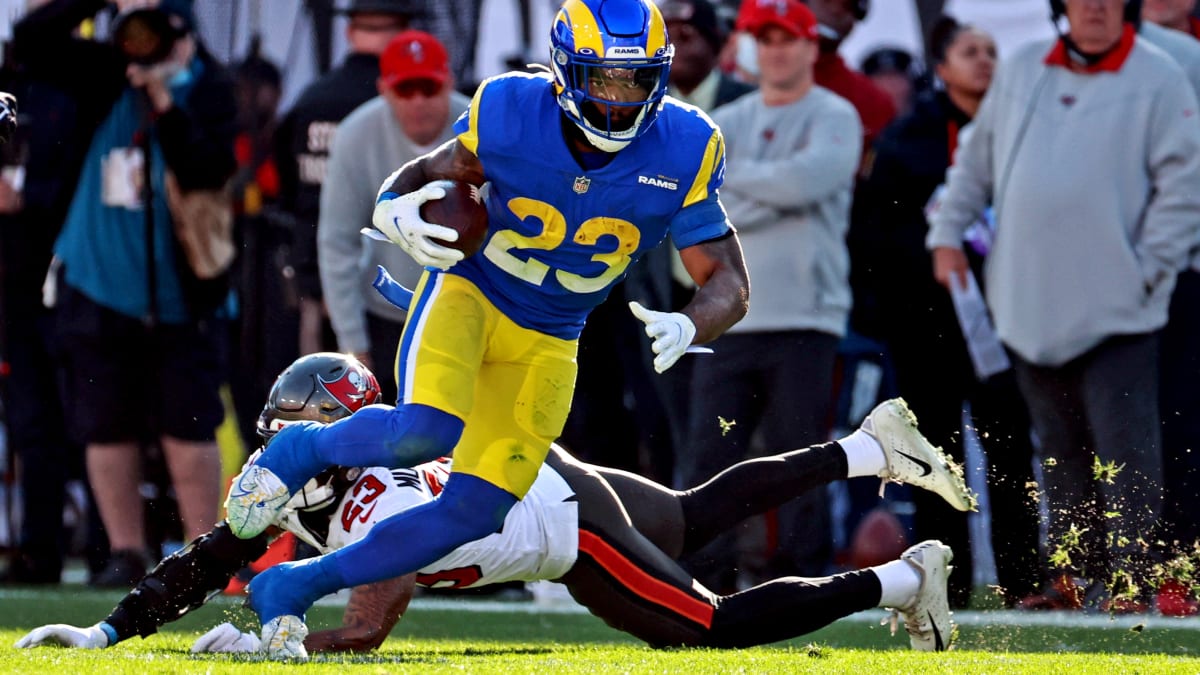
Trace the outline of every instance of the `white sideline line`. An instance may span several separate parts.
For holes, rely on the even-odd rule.
[[[1144,629],[1162,629],[1200,631],[1200,616],[1182,618],[1151,615],[1133,615],[1115,616],[1056,611],[1042,612],[1023,612],[1008,610],[964,610],[953,612],[953,618],[959,625],[971,627],[1049,627],[1133,629],[1140,626]],[[492,600],[428,598],[417,597],[412,601],[409,610],[562,615],[588,614],[587,609],[576,603],[561,600],[549,603],[525,602],[509,602]],[[52,602],[57,598],[77,598],[79,593],[65,590],[50,591],[42,590],[0,588],[0,599],[38,599]],[[852,615],[839,620],[843,622],[878,624],[891,613],[876,609]],[[319,600],[317,605],[345,605],[345,594],[335,594]],[[241,597],[218,596],[214,604],[240,605],[243,601]]]
[[[954,621],[962,626],[977,627],[997,626],[1028,627],[1111,628],[1133,629],[1139,626],[1146,629],[1163,629],[1200,631],[1200,617],[1166,617],[1155,615],[1132,615],[1112,616],[1105,614],[1092,614],[1058,611],[1026,612],[1007,610],[980,611],[976,610],[961,610],[952,612]],[[847,617],[841,621],[862,622],[878,622],[891,613],[880,610],[872,610]]]
[[[954,620],[962,626],[977,627],[995,626],[1040,627],[1115,628],[1132,629],[1141,625],[1144,629],[1200,630],[1200,617],[1179,618],[1150,615],[1135,615],[1115,616],[1069,612],[1023,612],[1007,610],[979,611],[954,611]],[[578,604],[562,603],[547,604],[506,602],[483,600],[454,600],[430,598],[415,598],[409,608],[419,610],[453,610],[484,613],[563,614],[588,614],[587,609]],[[883,610],[868,610],[839,620],[845,622],[878,624],[891,614]]]
[[[1069,612],[1023,612],[1007,610],[979,611],[953,611],[953,618],[960,625],[974,627],[998,626],[1037,627],[1122,628],[1132,629],[1140,625],[1146,629],[1200,630],[1200,617],[1179,618],[1150,615],[1133,615],[1115,616]],[[481,600],[454,600],[430,598],[415,598],[409,609],[446,610],[486,613],[565,614],[587,614],[588,610],[579,604],[560,603],[541,605],[534,603],[521,603]],[[883,610],[870,610],[845,617],[839,621],[878,624],[891,613]]]

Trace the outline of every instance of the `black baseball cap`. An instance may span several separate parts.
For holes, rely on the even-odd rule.
[[[117,14],[113,20],[111,40],[130,62],[145,65],[160,63],[168,57],[179,39],[193,30],[195,23],[190,0],[162,0],[157,5],[135,8]]]
[[[876,74],[892,72],[903,74],[910,74],[913,66],[913,56],[900,48],[888,48],[881,48],[871,52],[863,61],[860,68],[862,73],[869,76]]]
[[[419,0],[350,0],[338,13],[349,15],[361,13],[373,13],[402,15],[408,17],[416,17],[424,15],[423,3]]]
[[[714,51],[720,51],[723,41],[720,27],[714,6],[707,0],[662,0],[659,7],[665,22],[677,21],[691,25],[712,45]]]

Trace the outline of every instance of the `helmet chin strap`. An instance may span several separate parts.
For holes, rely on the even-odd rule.
[[[582,124],[569,117],[564,110],[561,116],[562,128],[567,137],[573,153],[586,152],[607,152],[597,145],[597,140],[594,134],[589,133]],[[582,119],[582,111],[579,115]],[[578,109],[578,103],[575,108]]]
[[[625,148],[631,142],[627,140],[616,140],[603,137],[589,130],[585,129],[583,130],[589,144],[602,152],[609,153],[615,153]]]
[[[319,483],[316,478],[309,480],[301,490],[288,501],[287,507],[299,511],[314,510],[328,505],[337,496],[333,487],[327,483]]]
[[[589,123],[583,113],[582,106],[586,103],[575,103],[580,121],[576,121],[564,113],[562,119],[564,128],[571,137],[583,143],[597,151],[610,154],[620,151],[630,143],[633,139],[615,139],[607,138],[586,127]],[[638,117],[645,115],[644,109]]]

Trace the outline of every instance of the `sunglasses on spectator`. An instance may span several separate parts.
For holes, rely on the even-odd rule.
[[[428,79],[412,79],[399,82],[393,87],[393,91],[398,97],[407,99],[419,96],[426,98],[430,98],[435,96],[441,92],[443,88],[443,84],[434,80]]]

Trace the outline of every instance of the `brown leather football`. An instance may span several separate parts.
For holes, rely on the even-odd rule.
[[[452,186],[446,188],[446,195],[441,199],[428,201],[421,205],[420,215],[426,222],[439,224],[455,230],[460,234],[456,242],[437,241],[447,247],[462,251],[467,256],[474,254],[483,244],[487,234],[488,218],[486,208],[482,202],[479,188],[464,181],[453,181]]]
[[[856,569],[864,569],[898,559],[908,546],[907,536],[903,525],[899,519],[885,507],[877,507],[865,514],[852,536],[849,549],[849,565]]]

